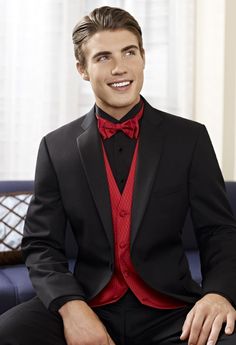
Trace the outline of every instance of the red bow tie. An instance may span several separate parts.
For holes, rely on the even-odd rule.
[[[143,113],[143,105],[142,107],[138,114],[133,118],[126,121],[122,123],[113,123],[107,120],[100,117],[101,116],[97,117],[98,121],[98,129],[103,138],[103,139],[107,139],[111,137],[118,131],[122,131],[128,136],[131,138],[135,138],[136,139],[138,138],[139,130],[139,119],[142,117]]]

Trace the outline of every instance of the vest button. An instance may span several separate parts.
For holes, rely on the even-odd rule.
[[[122,249],[126,247],[126,243],[125,242],[121,242],[119,245],[120,248]]]
[[[119,214],[121,218],[122,217],[125,217],[127,215],[125,214],[129,214],[124,210],[121,210]]]

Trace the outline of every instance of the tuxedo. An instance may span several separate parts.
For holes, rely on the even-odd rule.
[[[223,295],[236,305],[236,224],[226,196],[223,178],[218,165],[214,151],[205,127],[199,123],[168,114],[153,108],[144,100],[144,113],[140,130],[139,145],[132,206],[130,248],[131,259],[135,269],[144,282],[157,291],[191,304],[208,292],[215,292]],[[59,297],[77,295],[88,301],[97,295],[108,283],[111,279],[114,267],[114,238],[109,191],[103,158],[101,141],[93,108],[88,114],[54,131],[43,138],[39,149],[35,179],[35,192],[28,211],[22,248],[34,288],[46,307]],[[199,246],[201,260],[203,281],[201,287],[192,279],[182,242],[182,228],[189,208],[190,209]],[[78,247],[78,253],[74,273],[69,272],[64,250],[66,222],[71,225]]]

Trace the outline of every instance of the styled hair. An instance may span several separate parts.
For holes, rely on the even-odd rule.
[[[74,46],[74,53],[77,60],[81,65],[82,67],[86,68],[86,58],[84,48],[84,46],[88,41],[95,33],[107,30],[115,31],[116,30],[123,29],[127,30],[131,32],[137,37],[140,51],[143,56],[144,49],[143,51],[142,31],[138,23],[134,17],[128,12],[120,8],[105,6],[99,8],[95,8],[90,14],[83,17],[73,29],[72,37]]]

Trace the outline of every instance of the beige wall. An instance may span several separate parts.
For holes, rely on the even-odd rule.
[[[195,50],[196,54],[195,67],[195,85],[194,96],[195,102],[194,117],[196,120],[205,124],[209,132],[221,167],[226,180],[236,180],[236,71],[236,0],[196,0],[196,41]]]
[[[236,0],[226,0],[225,11],[225,57],[224,98],[224,117],[223,150],[223,164],[224,174],[227,179],[236,179]]]

